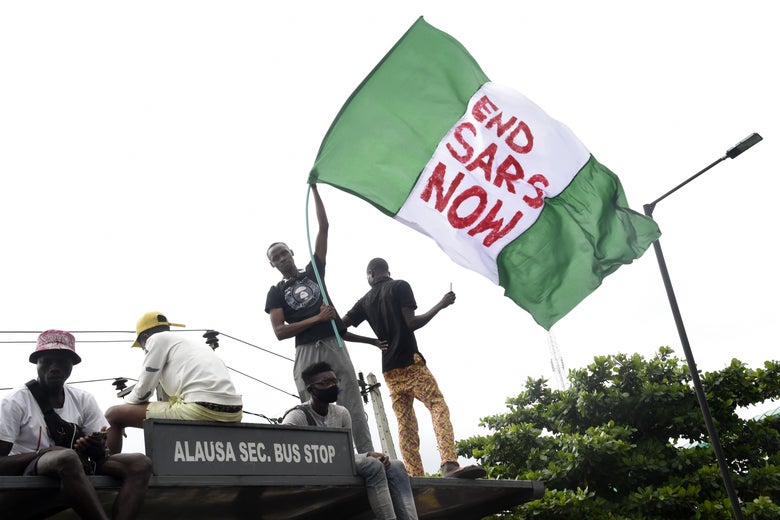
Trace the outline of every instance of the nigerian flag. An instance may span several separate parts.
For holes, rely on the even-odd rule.
[[[506,295],[526,310],[547,330],[601,284],[603,278],[641,255],[661,234],[653,220],[629,209],[618,177],[598,162],[566,126],[553,119],[522,94],[491,82],[467,50],[456,40],[428,24],[420,17],[347,100],[324,138],[308,182],[322,182],[359,196],[385,213],[434,239],[455,262],[481,273],[504,288]]]

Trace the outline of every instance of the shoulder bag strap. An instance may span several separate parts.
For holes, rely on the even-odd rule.
[[[302,404],[300,404],[286,411],[282,417],[279,421],[281,423],[288,414],[294,410],[301,410],[304,414],[306,416],[307,422],[309,426],[318,426],[313,416],[307,407]]]

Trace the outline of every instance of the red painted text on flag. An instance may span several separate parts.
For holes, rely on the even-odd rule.
[[[445,216],[449,224],[455,229],[464,230],[471,236],[483,235],[482,244],[489,247],[513,230],[528,209],[538,212],[544,203],[544,188],[550,185],[545,175],[537,172],[527,174],[519,158],[531,152],[534,146],[534,134],[529,124],[515,115],[509,114],[484,94],[472,106],[470,113],[458,123],[442,144],[447,152],[443,154],[437,153],[439,159],[430,171],[420,198]]]

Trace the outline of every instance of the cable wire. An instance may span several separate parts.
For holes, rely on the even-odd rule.
[[[224,333],[220,332],[219,334],[226,337],[245,344],[252,347],[272,355],[285,359],[294,363],[294,359],[290,358],[269,350],[259,346],[255,345],[243,340],[236,338]]]
[[[133,381],[137,382],[138,380],[133,378],[121,377],[117,378],[105,378],[99,379],[87,380],[68,382],[68,384],[74,384],[89,383],[98,382],[111,381],[115,381],[119,379],[125,379],[123,380]]]
[[[216,331],[223,336],[238,342],[289,361],[294,363],[294,360],[290,358],[224,333]],[[299,395],[289,392],[231,367],[227,368],[248,378],[294,398],[299,399]],[[125,343],[130,340],[79,340],[79,343]],[[100,333],[128,333],[135,334],[135,331],[71,331],[75,334]],[[0,344],[22,344],[37,343],[37,340],[1,340]],[[43,331],[0,331],[0,334],[38,334]],[[72,382],[68,384],[84,383],[114,380],[117,378],[108,378],[85,381]],[[208,332],[214,329],[184,329],[180,332]],[[8,387],[6,388],[0,388],[0,391],[10,390],[14,387]],[[127,380],[137,381],[136,379],[126,378]]]
[[[238,370],[229,366],[227,366],[228,369],[233,371],[246,377],[269,387],[298,399],[300,398],[299,395],[293,394],[256,378]]]

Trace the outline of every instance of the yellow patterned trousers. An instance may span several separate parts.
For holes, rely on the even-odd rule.
[[[437,441],[442,463],[449,461],[457,462],[457,454],[454,441],[454,435],[448,407],[433,375],[419,355],[415,353],[413,365],[388,371],[382,374],[389,389],[393,409],[398,423],[400,448],[405,466],[410,476],[425,476],[424,470],[419,450],[418,424],[413,404],[415,398],[422,402],[430,412],[434,431]]]

